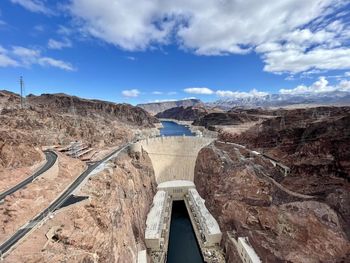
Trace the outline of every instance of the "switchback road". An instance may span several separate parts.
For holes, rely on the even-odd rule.
[[[57,159],[57,155],[55,152],[51,151],[45,151],[46,161],[46,163],[36,172],[24,180],[13,187],[1,193],[0,194],[0,201],[6,197],[8,195],[12,194],[17,191],[24,187],[30,183],[36,178],[48,170],[53,166]]]
[[[88,177],[91,172],[104,162],[109,160],[115,155],[119,154],[123,150],[131,144],[129,143],[114,151],[110,154],[101,160],[91,165],[89,165],[87,169],[61,194],[53,203],[25,225],[18,229],[16,233],[0,245],[0,256],[8,253],[13,248],[15,244],[23,238],[31,231],[45,218],[51,213],[60,208],[60,207],[69,197],[80,184]]]

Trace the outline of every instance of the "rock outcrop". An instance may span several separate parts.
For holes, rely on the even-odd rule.
[[[234,246],[227,236],[227,231],[236,231],[239,236],[248,237],[250,242],[263,262],[345,262],[350,259],[350,243],[346,233],[346,226],[342,223],[344,216],[327,202],[316,194],[312,196],[304,196],[292,191],[286,191],[284,187],[277,182],[282,175],[271,163],[258,157],[250,157],[249,153],[242,150],[235,149],[232,145],[216,143],[201,150],[197,160],[195,174],[195,183],[200,194],[206,201],[206,205],[217,220],[224,235],[222,246],[226,248],[226,257],[229,262],[240,262]],[[349,193],[350,187],[348,183],[345,189]]]
[[[153,127],[152,124],[158,122],[157,119],[151,116],[141,108],[132,106],[128,104],[117,104],[105,101],[83,99],[78,97],[60,93],[61,94],[43,94],[39,96],[29,95],[27,98],[29,105],[33,105],[41,108],[62,114],[66,113],[75,114],[80,117],[96,116],[120,121],[126,124],[135,125],[143,127]]]
[[[144,238],[146,217],[151,205],[156,188],[154,173],[146,152],[141,155],[133,155],[123,154],[108,163],[104,170],[90,178],[86,185],[77,194],[91,197],[88,201],[59,210],[53,218],[48,221],[40,228],[36,230],[25,240],[6,258],[4,262],[111,262],[136,262],[138,250],[145,249]],[[50,239],[47,240],[46,233]]]
[[[166,110],[155,115],[158,118],[173,119],[185,121],[192,121],[197,120],[203,117],[208,114],[211,110],[204,107],[198,106],[194,106],[186,107],[180,106],[182,107],[177,107],[169,109]]]
[[[208,128],[212,127],[216,125],[238,125],[246,122],[250,122],[260,120],[258,119],[260,118],[253,114],[249,114],[246,112],[237,112],[237,110],[229,110],[231,111],[223,112],[216,112],[210,113],[206,115],[201,118],[194,121],[193,125],[199,126],[203,126],[207,128]]]
[[[156,114],[164,111],[171,108],[180,107],[198,106],[203,105],[201,101],[197,99],[187,99],[183,100],[173,101],[157,102],[151,103],[139,104],[136,106],[140,107],[150,113],[154,115],[156,115]]]
[[[1,92],[0,95],[1,110],[0,115],[0,168],[17,168],[22,166],[31,165],[41,161],[41,156],[38,152],[41,145],[69,144],[70,142],[78,140],[94,147],[102,147],[112,145],[117,145],[132,138],[133,134],[132,130],[153,127],[158,120],[140,108],[125,104],[117,104],[94,100],[88,100],[62,94],[46,94],[39,96],[28,96],[26,100],[26,106],[22,110],[19,106],[20,96],[9,92]]]

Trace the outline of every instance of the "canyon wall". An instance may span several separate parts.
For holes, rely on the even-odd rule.
[[[248,237],[250,242],[263,262],[345,262],[350,259],[350,243],[343,224],[342,215],[338,213],[332,207],[317,196],[304,196],[292,191],[286,191],[286,188],[279,184],[276,180],[282,176],[280,171],[275,168],[271,163],[258,157],[251,157],[248,152],[240,151],[231,145],[215,143],[200,150],[196,164],[194,181],[199,193],[206,201],[206,205],[217,220],[224,235],[222,245],[226,251],[226,258],[228,262],[241,262],[233,245],[227,236],[227,231],[236,231],[239,236]]]
[[[122,262],[136,262],[138,251],[145,249],[144,238],[146,217],[151,205],[156,188],[154,173],[147,153],[139,154],[129,154],[125,153],[107,163],[104,170],[92,176],[85,186],[77,194],[81,196],[89,196],[88,200],[58,210],[55,215],[20,244],[9,256],[5,258],[4,262]]]

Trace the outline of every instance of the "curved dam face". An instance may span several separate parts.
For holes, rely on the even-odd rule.
[[[158,184],[168,181],[177,180],[186,180],[194,182],[194,172],[196,160],[200,149],[211,143],[213,138],[176,136],[169,136],[167,137],[161,137],[153,138],[138,142],[134,146],[139,151],[142,149],[147,152],[152,162],[155,173],[156,180]]]

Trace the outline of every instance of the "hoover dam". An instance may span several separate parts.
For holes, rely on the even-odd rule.
[[[184,204],[189,217],[197,244],[195,242],[190,250],[196,251],[196,246],[199,245],[199,255],[192,252],[181,260],[181,256],[177,255],[176,262],[204,262],[225,262],[219,246],[222,235],[218,224],[214,218],[209,212],[205,206],[204,200],[199,196],[194,183],[194,171],[198,152],[204,147],[211,143],[214,139],[195,136],[184,136],[165,136],[150,138],[137,142],[131,146],[131,150],[140,154],[146,152],[151,160],[154,171],[157,184],[157,192],[153,200],[153,205],[147,217],[146,225],[145,240],[147,248],[147,254],[151,257],[153,262],[172,262],[171,255],[168,259],[169,236],[171,225],[174,225],[172,215],[173,207],[180,207]],[[140,254],[139,258],[139,262],[147,262],[145,254]],[[172,238],[173,242],[176,242],[176,238]],[[168,130],[167,134],[171,134]]]

